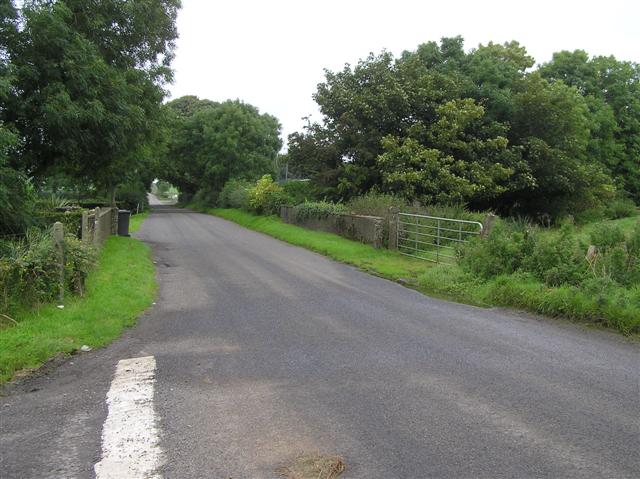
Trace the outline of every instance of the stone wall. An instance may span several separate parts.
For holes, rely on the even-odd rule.
[[[345,214],[330,215],[329,217],[318,219],[310,219],[302,221],[297,220],[294,207],[284,205],[281,209],[281,219],[286,223],[298,225],[307,229],[324,231],[340,235],[346,238],[359,241],[373,246],[377,248],[383,247],[383,223],[384,219],[380,217]]]
[[[82,228],[81,237],[83,241],[99,246],[102,245],[108,236],[117,233],[118,209],[109,207],[103,208],[98,207],[94,210],[84,211],[82,218]]]

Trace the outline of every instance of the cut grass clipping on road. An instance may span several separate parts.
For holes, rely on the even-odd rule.
[[[640,332],[640,308],[638,304],[640,291],[630,290],[618,296],[606,296],[586,293],[573,286],[565,285],[554,288],[546,286],[530,276],[518,273],[500,276],[487,280],[480,279],[464,271],[456,265],[438,265],[404,256],[394,251],[379,249],[329,233],[309,230],[293,225],[284,223],[277,217],[257,216],[238,209],[205,209],[204,212],[232,221],[247,228],[264,233],[289,243],[309,249],[379,276],[405,284],[427,294],[441,298],[484,307],[497,306],[514,307],[553,317],[562,317],[589,324],[601,325],[615,329],[625,334],[636,334]]]
[[[88,278],[85,297],[70,297],[62,310],[54,304],[43,306],[16,317],[17,325],[0,330],[0,384],[11,379],[17,371],[38,368],[49,359],[61,353],[71,353],[85,344],[93,348],[104,346],[119,336],[124,328],[134,325],[138,316],[152,304],[156,290],[155,271],[149,247],[141,241],[131,238],[111,236],[105,243],[100,253],[98,265]]]

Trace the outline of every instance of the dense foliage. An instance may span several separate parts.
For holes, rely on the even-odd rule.
[[[52,301],[59,290],[59,271],[57,255],[48,230],[29,230],[25,238],[17,242],[0,241],[0,311],[10,311],[22,307],[27,307]],[[65,287],[69,292],[82,293],[85,280],[96,259],[94,248],[80,241],[73,235],[66,235],[65,240],[65,262],[64,269]]]
[[[440,44],[429,42],[396,58],[387,52],[371,56],[338,72],[328,71],[314,96],[324,117],[321,123],[308,124],[304,131],[290,135],[288,157],[290,172],[313,179],[328,198],[345,200],[371,191],[387,192],[406,199],[426,203],[466,202],[474,209],[491,209],[513,215],[527,215],[536,219],[562,216],[599,208],[616,198],[630,197],[638,202],[640,123],[640,68],[634,63],[617,61],[614,57],[589,57],[582,51],[557,53],[551,62],[531,71],[535,61],[518,42],[482,45],[465,53],[461,37],[443,38]]]
[[[2,1],[0,28],[0,149],[3,150],[0,168],[15,170],[16,179],[27,177],[37,180],[56,174],[71,178],[77,183],[91,184],[107,193],[113,203],[117,186],[127,182],[139,182],[148,185],[155,175],[155,150],[163,117],[161,108],[165,84],[173,76],[169,67],[177,34],[175,22],[180,0],[101,0],[89,2],[82,0],[26,0],[18,10],[12,1]],[[16,192],[9,192],[14,206],[26,195]],[[3,216],[11,216],[16,224],[16,212],[3,212]],[[7,140],[7,132],[14,137]]]
[[[264,214],[268,215],[280,213],[280,207],[289,203],[289,199],[286,194],[283,187],[273,181],[271,175],[263,175],[256,183],[254,187],[249,190],[249,207],[258,214]]]
[[[325,201],[307,201],[294,207],[295,217],[299,222],[316,219],[323,219],[333,215],[344,213],[348,211],[344,205]]]
[[[239,101],[229,101],[218,103],[187,96],[169,102],[166,107],[170,130],[165,154],[163,178],[177,186],[183,196],[183,200],[187,200],[197,194],[197,202],[213,205],[224,185],[231,179],[240,179],[254,181],[266,173],[273,171],[277,154],[281,147],[280,124],[273,116],[260,113],[257,108]]]

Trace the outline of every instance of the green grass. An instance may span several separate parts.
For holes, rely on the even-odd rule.
[[[66,302],[64,309],[58,309],[55,304],[43,306],[16,316],[17,325],[0,330],[0,383],[10,380],[17,371],[39,367],[49,359],[61,353],[70,353],[85,345],[95,348],[103,346],[117,338],[125,328],[134,325],[138,316],[153,302],[156,290],[155,271],[148,246],[137,239],[112,236],[106,241],[100,254],[98,267],[88,277],[86,295],[82,298],[75,297]]]
[[[138,231],[142,224],[149,216],[149,211],[148,211],[131,216],[130,220],[129,231],[131,233]]]
[[[201,210],[298,246],[309,249],[379,276],[396,281],[402,279],[407,280],[407,285],[423,293],[437,297],[485,307],[497,306],[514,307],[549,316],[565,318],[592,325],[602,325],[626,334],[637,334],[640,330],[640,289],[621,290],[614,294],[588,294],[573,286],[549,287],[528,275],[516,274],[495,277],[485,281],[465,272],[457,265],[438,265],[404,256],[394,251],[378,249],[328,233],[310,230],[284,223],[275,216],[265,217],[234,209],[206,209]],[[624,220],[617,220],[630,228],[633,223],[632,218],[627,226]]]

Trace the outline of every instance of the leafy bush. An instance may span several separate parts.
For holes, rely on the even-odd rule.
[[[361,196],[355,197],[348,202],[346,206],[348,210],[355,214],[382,217],[388,220],[390,208],[395,208],[401,211],[408,211],[408,203],[402,198],[389,194],[371,192]]]
[[[85,281],[90,271],[95,264],[97,256],[97,252],[94,247],[71,235],[66,235],[64,245],[65,273],[66,289],[71,292],[76,293],[83,294]]]
[[[597,247],[600,252],[607,252],[617,245],[621,244],[625,239],[624,233],[619,226],[602,223],[595,226],[590,235],[591,243]]]
[[[5,312],[21,306],[30,306],[51,301],[55,298],[59,288],[59,269],[56,252],[53,245],[50,230],[40,230],[30,229],[24,239],[14,242],[4,242],[2,249],[3,254],[0,258],[0,308]],[[66,235],[65,240],[65,288],[71,292],[82,293],[84,280],[95,261],[95,251],[93,247],[83,243],[72,235]]]
[[[482,212],[477,212],[471,211],[462,203],[454,203],[452,204],[439,204],[427,205],[422,207],[416,206],[410,207],[410,211],[420,214],[444,218],[451,218],[469,221],[474,221],[483,222],[489,213],[488,211]]]
[[[129,184],[123,185],[116,190],[116,202],[118,207],[132,211],[142,211],[148,207],[147,189],[141,184],[134,183],[136,184]]]
[[[589,279],[600,279],[612,281],[620,287],[630,287],[640,283],[640,222],[627,236],[618,226],[605,223],[596,225],[591,232],[590,241],[596,248],[593,254],[587,259],[587,243],[580,242],[574,226],[566,224],[557,231],[543,233],[522,223],[498,222],[489,237],[472,242],[463,248],[460,264],[464,271],[485,279],[517,273],[528,274],[548,286],[557,287],[564,285],[582,286]]]
[[[578,284],[585,276],[588,264],[583,257],[587,249],[578,244],[572,226],[565,224],[557,235],[538,236],[532,249],[526,256],[523,262],[522,269],[532,273],[540,280],[551,286],[558,286],[564,284]]]
[[[218,199],[218,194],[207,187],[199,190],[195,193],[190,201],[191,202],[200,207],[212,207],[217,203]],[[181,199],[182,202],[182,196]]]
[[[613,200],[605,207],[605,214],[607,218],[612,219],[617,219],[635,216],[638,214],[638,208],[632,200],[628,198],[621,197]]]
[[[32,224],[32,214],[34,198],[32,189],[28,179],[24,174],[13,169],[5,166],[0,161],[0,235],[21,234]]]
[[[603,277],[614,281],[622,285],[629,286],[640,284],[640,220],[627,237],[619,227],[605,224],[596,226],[591,234],[591,242],[597,249],[596,256],[590,261],[590,267],[594,277]]]
[[[65,233],[79,237],[81,233],[82,217],[82,210],[78,209],[62,211],[45,210],[36,212],[34,218],[38,226],[42,229],[50,228],[55,222],[61,222],[63,225]]]
[[[291,203],[295,205],[309,201],[313,201],[319,198],[320,194],[316,185],[310,181],[302,180],[290,180],[282,185],[284,191],[290,199]]]
[[[268,215],[275,214],[279,212],[281,206],[290,203],[290,199],[285,192],[283,187],[274,182],[270,175],[265,175],[257,181],[255,186],[250,190],[249,197],[249,205],[256,213]]]
[[[225,184],[218,197],[218,206],[224,208],[249,209],[250,191],[253,185],[246,180],[232,179]]]
[[[329,217],[330,215],[337,214],[346,213],[347,209],[344,205],[323,201],[318,201],[314,202],[307,202],[297,205],[294,209],[294,213],[298,221],[302,222],[313,219],[321,219]]]
[[[50,194],[50,195],[43,197],[37,199],[35,203],[37,209],[46,211],[49,210],[54,210],[61,209],[67,207],[71,205],[71,200],[67,199],[60,195],[56,194]]]
[[[485,279],[500,275],[510,274],[519,270],[525,260],[531,253],[535,244],[536,230],[526,223],[520,222],[506,222],[498,221],[487,238],[474,240],[462,249],[460,264],[464,270]]]
[[[110,202],[103,198],[87,198],[89,199],[76,200],[72,201],[72,204],[81,208],[90,209],[94,209],[97,207],[110,207]]]

